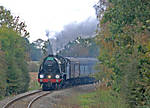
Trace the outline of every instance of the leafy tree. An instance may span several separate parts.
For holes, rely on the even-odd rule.
[[[42,44],[44,44],[44,41],[41,39],[39,39],[35,41],[30,44],[30,57],[32,61],[39,61],[42,57]]]
[[[105,11],[98,11],[103,13],[98,13],[98,17],[101,23],[100,24],[101,29],[100,30],[98,35],[97,36],[98,43],[99,43],[101,47],[100,48],[101,53],[100,54],[99,59],[102,63],[101,62],[102,69],[106,79],[109,79],[109,83],[111,83],[113,89],[124,96],[132,108],[135,107],[146,107],[150,106],[150,94],[149,90],[150,74],[149,67],[150,69],[149,52],[149,40],[150,34],[149,36],[150,31],[149,27],[150,13],[150,2],[146,0],[109,0],[108,2],[105,0],[100,0],[100,2],[102,1],[105,5],[106,6],[99,4],[96,6],[99,10],[104,10]]]
[[[29,82],[29,75],[27,69],[26,56],[24,44],[25,44],[24,38],[20,37],[20,35],[13,30],[3,26],[3,27],[0,28],[0,35],[1,49],[5,54],[6,66],[8,67],[6,72],[7,78],[6,76],[7,82],[7,95],[14,93],[20,93],[26,91],[27,91]]]
[[[4,53],[1,49],[1,45],[0,48],[0,80],[1,78],[0,85],[0,99],[5,96],[7,84],[6,81],[6,75],[7,67],[6,62],[4,58]]]
[[[14,30],[22,35],[22,36],[27,38],[28,36],[29,38],[29,33],[27,32],[25,23],[20,21],[19,20],[19,15],[18,17],[14,17],[12,16],[10,11],[6,9],[2,6],[0,6],[0,27],[3,25],[5,25],[9,28],[13,28],[13,30]]]
[[[80,57],[94,57],[98,56],[99,50],[98,51],[99,47],[96,45],[95,38],[89,38],[83,39],[80,37],[77,38],[77,39],[73,41],[68,43],[63,50],[60,51],[59,54],[65,56]]]
[[[0,80],[0,97],[5,95],[21,93],[27,91],[29,83],[29,76],[27,68],[28,53],[27,50],[28,52],[27,46],[28,48],[27,42],[28,44],[28,40],[27,38],[29,34],[25,29],[26,27],[24,23],[19,21],[19,17],[15,18],[12,16],[10,11],[6,9],[2,6],[0,6],[0,68],[1,68],[0,72],[1,76],[0,77],[2,80]]]

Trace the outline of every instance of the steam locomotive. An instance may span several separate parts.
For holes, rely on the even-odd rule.
[[[38,82],[42,85],[42,89],[44,90],[57,89],[61,88],[66,84],[64,83],[68,81],[66,80],[71,80],[72,83],[72,79],[74,79],[84,75],[89,75],[89,74],[94,72],[93,66],[96,64],[97,60],[92,58],[65,58],[61,56],[57,55],[50,55],[46,57],[45,57],[40,67],[38,75]]]
[[[66,79],[67,73],[66,69],[67,67],[68,61],[67,59],[62,57],[63,56],[54,55],[50,55],[48,56],[44,59],[42,64],[40,66],[38,77],[38,82],[42,85],[42,89],[45,90],[51,89],[60,88],[62,87]]]

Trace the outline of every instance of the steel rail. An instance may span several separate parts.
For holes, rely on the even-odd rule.
[[[31,103],[29,103],[27,108],[31,108],[33,103],[40,98],[53,92],[47,92],[45,93],[44,93],[36,97],[29,102]]]
[[[33,95],[37,93],[42,92],[42,90],[40,90],[33,92],[19,97],[17,97],[11,100],[3,106],[3,108],[7,108],[12,104],[17,101],[23,98],[27,97],[31,95]]]

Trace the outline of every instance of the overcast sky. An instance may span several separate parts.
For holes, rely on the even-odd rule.
[[[10,10],[11,10],[12,14],[16,16],[20,16],[21,17],[21,21],[25,21],[26,25],[27,25],[27,29],[30,33],[30,40],[31,42],[39,38],[46,39],[45,32],[45,30],[54,31],[58,31],[62,30],[64,25],[74,22],[81,22],[85,20],[90,17],[95,17],[95,11],[93,7],[94,4],[98,2],[98,0],[0,0],[0,5],[1,5]]]

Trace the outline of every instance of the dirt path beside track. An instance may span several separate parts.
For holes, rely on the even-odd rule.
[[[53,92],[53,93],[46,96],[42,98],[34,103],[33,108],[80,108],[80,106],[78,102],[75,97],[81,94],[82,94],[94,91],[95,90],[95,86],[92,84],[88,84],[90,85],[84,85],[76,87],[66,89]]]
[[[93,84],[89,84],[87,85],[83,85],[77,86],[70,88],[60,90],[56,91],[53,91],[53,93],[45,96],[35,102],[32,106],[32,108],[81,108],[77,100],[76,96],[80,96],[78,95],[94,91],[95,90],[95,86]],[[0,101],[0,108],[2,108],[2,106],[3,106],[9,101],[18,96],[21,96],[29,93],[32,92],[32,91],[28,92],[12,97],[9,97],[5,99]]]

